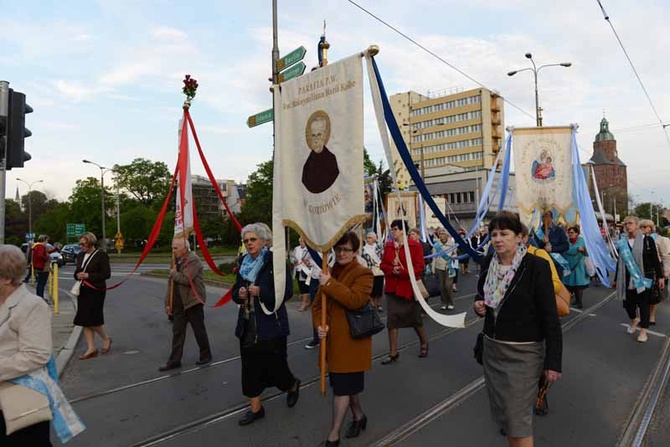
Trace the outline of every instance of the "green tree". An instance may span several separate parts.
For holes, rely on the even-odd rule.
[[[56,242],[60,242],[64,244],[68,242],[66,235],[66,225],[69,223],[76,223],[70,220],[70,207],[68,203],[56,203],[56,205],[51,207],[39,217],[33,225],[36,233],[45,234],[50,236],[51,241]]]
[[[269,224],[271,223],[272,207],[273,164],[273,159],[257,165],[258,169],[249,176],[247,183],[245,203],[242,208],[241,219],[245,222],[263,222]]]
[[[367,149],[364,148],[364,172],[365,176],[370,177],[372,177],[378,174],[377,168],[370,158],[369,153],[368,155]]]
[[[25,240],[25,235],[28,231],[28,218],[27,213],[22,212],[19,203],[11,199],[6,199],[5,204],[5,243],[20,246]]]
[[[100,238],[102,237],[102,212],[100,207],[101,195],[101,187],[100,182],[97,178],[91,177],[87,177],[89,178],[77,180],[76,184],[69,199],[72,223],[82,223],[86,225],[86,230],[91,232]],[[114,205],[113,196],[108,187],[105,187],[105,215],[108,216],[114,215],[110,211]],[[112,221],[106,218],[106,228],[108,223]]]
[[[127,165],[115,165],[114,169],[116,177],[115,178],[118,183],[120,188],[125,190],[132,196],[146,206],[161,206],[167,194],[172,177],[166,164],[162,162],[155,162],[142,158],[137,158]]]

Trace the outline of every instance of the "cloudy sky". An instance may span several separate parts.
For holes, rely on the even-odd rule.
[[[272,128],[269,123],[249,130],[246,118],[271,106],[268,78],[271,74],[272,0],[225,1],[127,0],[24,0],[4,3],[0,23],[0,79],[10,81],[10,87],[25,93],[35,112],[26,118],[33,135],[26,144],[33,158],[24,168],[7,172],[7,197],[14,197],[17,185],[22,195],[28,188],[17,177],[29,182],[44,180],[34,187],[60,200],[67,200],[76,180],[101,174],[97,167],[81,163],[84,158],[102,165],[126,164],[139,157],[163,161],[173,170],[177,154],[177,126],[182,110],[181,80],[187,72],[201,83],[191,111],[203,148],[216,177],[244,181],[258,164],[272,157]],[[376,44],[381,48],[377,60],[389,95],[411,89],[423,93],[478,87],[465,74],[505,97],[505,125],[534,126],[533,73],[525,72],[509,78],[506,72],[531,66],[523,54],[531,52],[538,65],[570,61],[572,68],[550,67],[540,71],[539,88],[545,126],[578,123],[581,161],[587,160],[604,113],[617,140],[620,158],[628,165],[629,189],[637,200],[670,203],[668,165],[670,161],[670,144],[596,0],[565,0],[558,2],[527,0],[413,0],[359,0],[355,2],[438,55],[444,62],[430,55],[347,0],[278,0],[279,49],[282,55],[302,45],[308,49],[305,61],[309,68],[317,64],[316,47],[325,18],[332,62]],[[601,0],[662,120],[670,123],[670,92],[667,87],[670,3],[664,0]],[[365,144],[374,160],[382,159],[383,153],[366,92]],[[194,157],[191,166],[195,175],[205,173]]]

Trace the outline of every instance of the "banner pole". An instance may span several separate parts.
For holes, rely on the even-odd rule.
[[[319,345],[320,351],[320,377],[321,393],[324,397],[326,393],[326,384],[325,380],[326,370],[326,344],[325,340],[322,340]],[[320,292],[321,306],[321,327],[325,329],[327,319],[326,298],[326,294],[322,291]],[[322,272],[328,273],[328,252],[322,252]]]

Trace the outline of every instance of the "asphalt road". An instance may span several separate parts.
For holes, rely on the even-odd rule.
[[[190,331],[187,337],[182,369],[170,375],[156,371],[170,353],[171,325],[162,311],[166,280],[134,276],[119,288],[108,292],[106,304],[106,327],[114,341],[110,354],[82,362],[76,357],[85,350],[83,340],[61,379],[61,386],[88,428],[67,446],[219,446],[317,446],[327,437],[331,416],[331,396],[321,397],[318,383],[317,350],[306,351],[303,346],[311,337],[309,314],[298,312],[299,302],[294,299],[287,303],[292,334],[289,338],[288,361],[295,375],[304,381],[299,404],[291,410],[285,406],[285,395],[272,388],[263,394],[266,418],[248,427],[238,427],[237,420],[246,409],[246,400],[241,391],[238,341],[233,334],[237,311],[234,305],[206,309],[206,322],[215,361],[206,367],[196,367],[197,347]],[[391,445],[414,446],[451,445],[474,446],[506,445],[489,416],[487,396],[482,384],[482,369],[472,358],[472,346],[482,323],[470,312],[476,276],[476,272],[460,279],[455,311],[467,311],[468,328],[458,330],[448,329],[426,320],[426,330],[431,338],[429,358],[418,359],[418,342],[412,330],[400,330],[401,355],[398,363],[382,367],[380,360],[389,350],[385,331],[374,336],[374,368],[367,374],[362,403],[369,420],[367,428],[358,439],[341,441],[346,446]],[[643,345],[625,331],[626,315],[619,302],[608,298],[613,291],[598,286],[586,290],[584,307],[601,306],[582,316],[577,311],[564,318],[564,375],[550,392],[550,415],[536,419],[535,438],[537,446],[616,446],[656,365],[670,330],[670,306],[660,305],[655,335]],[[670,446],[669,399],[665,392],[651,420],[646,441],[649,446]],[[225,291],[209,287],[207,303],[211,306]],[[63,288],[70,287],[67,278],[62,274]],[[437,307],[437,297],[428,301]]]

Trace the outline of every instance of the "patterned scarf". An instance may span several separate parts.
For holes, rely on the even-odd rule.
[[[267,247],[263,247],[260,253],[255,259],[248,254],[244,258],[242,264],[240,268],[239,272],[242,278],[250,282],[250,283],[254,283],[259,272],[264,262],[265,256],[268,251]]]
[[[497,252],[494,254],[488,270],[486,281],[483,288],[485,301],[486,306],[496,309],[500,304],[504,297],[521,262],[527,251],[525,245],[520,245],[517,249],[513,259],[511,267],[505,271],[502,270]]]

